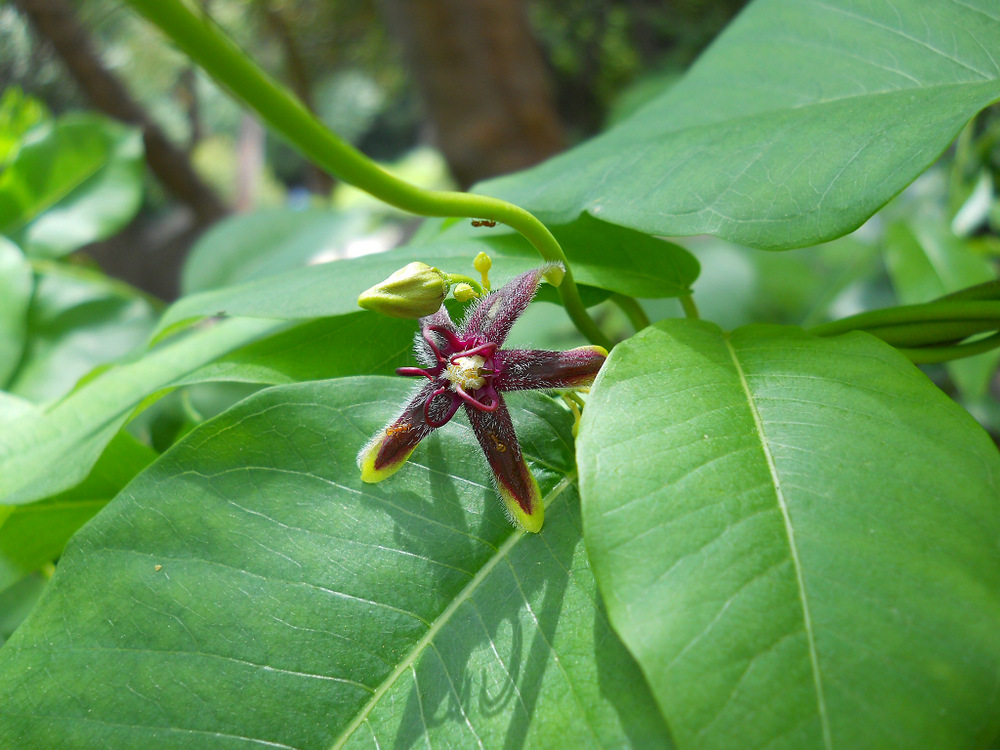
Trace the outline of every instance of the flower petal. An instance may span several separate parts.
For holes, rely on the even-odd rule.
[[[607,356],[607,351],[601,346],[585,346],[562,352],[539,350],[502,350],[497,352],[494,359],[498,372],[494,382],[496,388],[502,391],[536,389],[580,388],[591,385]]]
[[[496,411],[487,412],[466,406],[466,412],[494,476],[496,488],[504,504],[508,515],[514,525],[531,532],[537,532],[541,529],[544,518],[544,510],[539,486],[527,466],[516,437],[510,415],[501,395],[497,394],[500,402]]]
[[[547,264],[547,265],[520,275],[496,291],[486,296],[472,308],[461,326],[461,331],[464,336],[480,335],[488,341],[501,345],[515,322],[528,306],[535,294],[542,278],[560,264]]]
[[[420,441],[436,428],[427,422],[425,404],[440,387],[434,381],[423,386],[398,417],[376,433],[358,454],[357,463],[361,471],[361,480],[367,483],[377,483],[389,477],[403,466]],[[442,424],[448,421],[456,410],[460,400],[450,393],[445,393],[434,399],[429,408],[431,420]]]

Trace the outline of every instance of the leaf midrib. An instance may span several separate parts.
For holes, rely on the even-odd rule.
[[[833,750],[832,740],[812,624],[811,616],[804,579],[793,527],[773,456],[769,447],[762,420],[749,386],[747,378],[728,335],[723,339],[737,374],[750,411],[770,475],[775,497],[782,516],[796,577],[797,586],[802,609],[804,629],[806,634],[819,716],[826,750]]]
[[[433,643],[435,637],[448,622],[461,605],[470,600],[474,592],[526,533],[522,530],[515,530],[486,562],[474,577],[433,621],[425,634],[387,677],[378,686],[370,699],[352,721],[331,745],[331,750],[340,750],[366,720],[379,703],[382,698],[406,670],[412,667],[427,646]],[[576,470],[572,470],[550,491],[543,501],[544,506],[549,506],[576,478]]]

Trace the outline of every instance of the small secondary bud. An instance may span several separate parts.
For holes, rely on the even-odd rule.
[[[469,283],[458,283],[454,288],[453,293],[454,298],[460,302],[465,302],[477,297],[476,291],[474,289]]]
[[[370,288],[359,296],[358,303],[360,307],[394,317],[415,319],[433,314],[441,307],[448,293],[450,285],[444,274],[437,269],[420,262],[412,262],[394,273],[384,281]]]

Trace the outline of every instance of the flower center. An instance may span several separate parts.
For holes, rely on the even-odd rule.
[[[477,390],[483,387],[486,382],[479,369],[484,366],[485,362],[484,358],[478,355],[457,357],[454,362],[448,365],[443,375],[451,384],[451,388],[454,392],[460,387],[467,392]]]

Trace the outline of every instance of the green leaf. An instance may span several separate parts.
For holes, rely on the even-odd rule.
[[[401,248],[392,252],[336,261],[297,269],[238,285],[187,296],[179,300],[164,313],[158,329],[159,335],[193,319],[220,314],[290,320],[337,316],[359,311],[357,300],[359,294],[411,261],[419,260],[449,272],[468,272],[479,249],[467,242],[435,244],[433,252],[422,246]],[[537,254],[524,253],[524,257],[493,258],[499,280],[540,266]]]
[[[948,227],[932,220],[916,219],[906,223],[896,222],[889,227],[886,237],[886,261],[900,304],[925,303],[943,295],[996,278],[996,274],[988,261],[972,249],[967,241],[954,236]],[[985,396],[1000,359],[1000,352],[989,352],[976,357],[947,363],[946,367],[964,397],[973,400]]]
[[[474,273],[471,262],[481,250],[491,255],[495,264],[490,276],[495,285],[544,262],[524,238],[505,229],[474,229],[463,223],[442,230],[443,223],[431,223],[417,242],[386,253],[339,260],[263,277],[275,267],[269,265],[259,276],[236,285],[190,295],[176,302],[164,315],[158,330],[160,334],[195,318],[218,314],[285,319],[302,319],[340,315],[357,311],[357,295],[412,261],[421,261],[451,273]],[[658,297],[687,294],[700,269],[697,260],[681,247],[587,217],[568,225],[554,228],[555,235],[563,242],[578,283],[635,296]],[[339,225],[334,213],[325,221],[319,211],[306,218],[302,234],[289,237],[292,253],[302,258],[310,246],[313,253],[320,253],[325,247],[319,239]],[[232,225],[238,237],[257,222]],[[236,257],[227,250],[221,253],[225,258]],[[209,261],[198,261],[202,268]]]
[[[196,430],[143,473],[72,541],[43,599],[0,653],[0,743],[26,749],[73,745],[321,748],[349,746],[530,747],[671,747],[666,730],[637,668],[605,621],[580,534],[569,414],[552,400],[532,393],[516,399],[515,423],[549,505],[545,530],[536,536],[511,530],[489,483],[471,430],[454,422],[430,437],[401,472],[381,485],[361,485],[354,459],[358,449],[402,402],[411,386],[398,379],[352,379],[270,388]]]
[[[0,590],[0,646],[4,643],[27,616],[38,600],[47,583],[46,579],[38,573],[24,578],[12,587],[4,590]]]
[[[754,325],[729,334],[704,321],[664,321],[615,348],[593,388],[580,429],[578,456],[587,546],[612,622],[642,667],[680,748],[979,748],[1000,730],[1000,638],[1000,454],[981,428],[896,351],[864,333],[820,340],[796,329]]]
[[[18,366],[23,353],[26,336],[28,307],[31,299],[33,284],[33,279],[30,266],[19,248],[5,238],[0,237],[0,324],[0,387],[5,387]]]
[[[250,214],[230,217],[216,224],[199,238],[189,253],[183,269],[181,285],[184,295],[237,284],[273,275],[304,265],[324,254],[343,250],[347,243],[365,232],[371,219],[363,213],[340,213],[318,209],[299,210],[283,209],[267,209]]]
[[[140,131],[97,115],[66,115],[53,124],[46,124],[31,131],[14,160],[0,175],[0,232],[17,241],[29,256],[53,258],[67,254],[89,243],[111,236],[131,220],[140,206],[142,194],[143,149]]]
[[[283,324],[262,320],[230,320],[205,328],[164,344],[136,361],[111,368],[77,388],[73,393],[41,414],[28,413],[5,424],[0,436],[0,504],[17,505],[42,499],[73,487],[86,477],[109,442],[137,408],[147,399],[154,398],[190,373],[238,348],[279,330]]]
[[[399,367],[413,362],[413,341],[418,329],[415,321],[388,318],[360,311],[347,315],[320,319],[299,325],[285,332],[241,348],[201,368],[177,384],[218,381],[236,381],[271,384],[283,384],[357,374],[391,375]]]
[[[36,262],[37,279],[28,315],[28,338],[20,365],[8,388],[11,392],[36,402],[50,401],[62,397],[72,389],[78,380],[97,367],[118,359],[143,346],[158,317],[155,307],[136,290],[90,269],[58,263]]]
[[[588,215],[582,215],[572,222],[549,228],[560,243],[579,283],[634,297],[647,298],[674,297],[689,294],[691,285],[698,276],[700,268],[697,259],[682,246],[596,219]],[[419,238],[430,249],[440,242],[470,241],[486,245],[482,249],[490,255],[539,257],[524,237],[501,225],[494,228],[473,227],[467,222],[452,222],[444,229],[445,222],[428,221]],[[439,229],[438,233],[433,232],[436,225]]]
[[[81,484],[56,496],[33,504],[21,506],[0,506],[0,592],[14,585],[30,573],[57,558],[70,537],[116,495],[127,483],[156,457],[156,453],[126,433],[122,432],[114,436],[88,476]]]
[[[854,230],[933,162],[974,114],[1000,98],[1000,17],[992,0],[899,0],[874,4],[848,0],[757,0],[727,29],[681,81],[632,116],[604,134],[533,169],[482,184],[476,190],[523,205],[548,223],[563,224],[586,212],[605,221],[656,235],[712,234],[758,248],[783,249],[819,243]]]

